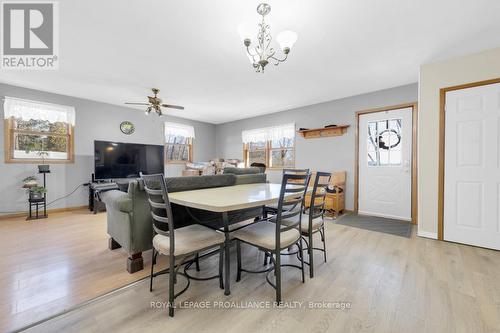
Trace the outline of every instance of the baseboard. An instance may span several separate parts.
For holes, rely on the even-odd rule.
[[[77,206],[73,207],[57,208],[49,209],[47,210],[47,214],[53,213],[57,213],[78,210],[86,208],[88,209],[88,205],[84,205],[86,206]],[[24,217],[28,215],[28,212],[21,212],[17,213],[3,215],[0,215],[0,220],[9,219],[11,218]]]
[[[424,231],[418,230],[417,233],[418,236],[421,237],[433,239],[437,239],[437,233]]]

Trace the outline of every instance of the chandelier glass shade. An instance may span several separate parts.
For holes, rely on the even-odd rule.
[[[248,25],[242,24],[238,29],[241,37],[246,48],[246,52],[249,59],[256,72],[264,72],[265,68],[270,62],[277,66],[282,62],[286,61],[292,47],[297,40],[297,35],[295,32],[287,30],[278,34],[276,39],[280,47],[283,54],[282,56],[278,56],[275,49],[271,45],[272,39],[269,25],[265,20],[265,16],[269,14],[271,10],[271,6],[265,3],[261,3],[257,8],[257,13],[262,17],[258,27],[257,35],[255,45],[252,41],[252,37],[251,30]]]

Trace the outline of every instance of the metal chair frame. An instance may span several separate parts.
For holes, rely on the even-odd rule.
[[[281,264],[281,251],[290,246],[281,247],[281,233],[294,228],[299,230],[299,237],[295,243],[299,248],[299,250],[302,254],[302,241],[300,229],[302,213],[304,206],[304,200],[310,176],[308,172],[305,174],[284,174],[281,186],[277,215],[271,218],[275,224],[275,249],[270,249],[264,248],[254,244],[236,238],[237,254],[237,282],[241,280],[241,272],[256,273],[262,273],[267,272],[266,281],[276,290],[276,302],[281,304],[281,267],[294,267],[302,270],[302,282],[305,283],[304,266],[304,260],[302,255],[300,261],[302,265]],[[243,268],[241,260],[241,242],[246,243],[257,248],[266,253],[270,253],[272,266],[270,268],[259,271],[252,271]],[[290,225],[282,225],[281,220],[295,217],[299,215],[298,222]],[[274,270],[275,280],[274,284],[269,278],[269,274]],[[290,199],[286,199],[290,193],[296,193],[297,195]]]
[[[309,262],[304,262],[309,266],[310,278],[314,278],[313,250],[318,250],[323,252],[324,256],[324,262],[327,261],[324,221],[320,229],[313,230],[312,228],[313,220],[320,217],[324,220],[326,192],[325,190],[318,194],[318,189],[325,188],[330,183],[332,173],[322,172],[317,172],[316,177],[314,181],[309,210],[308,219],[308,228],[307,232],[302,232],[302,228],[301,230],[302,238],[306,244],[309,258]],[[323,248],[313,248],[313,235],[320,232]],[[320,182],[320,179],[326,179],[326,182]],[[300,252],[300,256],[302,256],[302,252]],[[304,237],[307,236],[308,240]],[[317,203],[318,199],[320,203]]]
[[[309,174],[310,169],[303,169],[287,168],[283,168],[282,173],[283,177],[286,174]],[[272,207],[268,206],[264,206],[263,209],[263,216],[261,220],[268,220],[268,215],[271,214],[276,215],[277,213],[277,208]],[[268,263],[268,259],[272,256],[270,254],[266,252],[264,258],[264,265],[265,267]],[[296,252],[291,252],[287,253],[282,253],[282,255],[293,255],[298,253]],[[289,250],[290,252],[290,247]]]
[[[159,253],[153,246],[152,253],[152,261],[150,277],[150,291],[153,291],[153,281],[154,277],[164,274],[169,274],[169,316],[173,318],[175,305],[174,304],[175,299],[189,289],[191,279],[201,281],[219,278],[220,289],[224,289],[223,278],[223,264],[224,242],[219,245],[219,249],[199,254],[215,247],[214,245],[178,256],[175,255],[175,231],[171,207],[166,186],[164,175],[159,174],[146,175],[139,173],[148,197],[148,202],[150,206],[153,226],[153,235],[158,234],[165,236],[169,238],[169,268],[155,273],[154,266]],[[217,275],[208,277],[194,277],[186,272],[194,264],[196,264],[196,270],[199,271],[199,259],[219,253],[219,271]],[[180,291],[175,294],[175,286],[178,274],[187,278],[187,285]],[[179,269],[184,266],[183,272],[179,272]]]

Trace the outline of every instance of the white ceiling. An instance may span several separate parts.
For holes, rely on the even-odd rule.
[[[214,123],[221,123],[415,82],[420,64],[500,46],[500,0],[269,0],[272,10],[269,19],[273,36],[286,28],[297,32],[298,40],[287,61],[276,68],[270,64],[264,74],[254,72],[245,54],[237,29],[242,22],[257,22],[258,16],[255,9],[260,1],[238,0],[186,0],[182,1],[136,0],[60,0],[60,69],[56,71],[0,71],[0,82],[121,105],[126,101],[142,101],[151,87],[158,87],[165,102],[184,105],[185,111],[169,110],[172,115]]]

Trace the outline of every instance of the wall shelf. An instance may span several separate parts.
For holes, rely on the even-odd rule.
[[[346,132],[347,134],[347,128],[351,125],[339,125],[335,127],[321,128],[319,128],[303,130],[298,131],[299,134],[306,139],[326,137],[340,136],[345,134]]]

